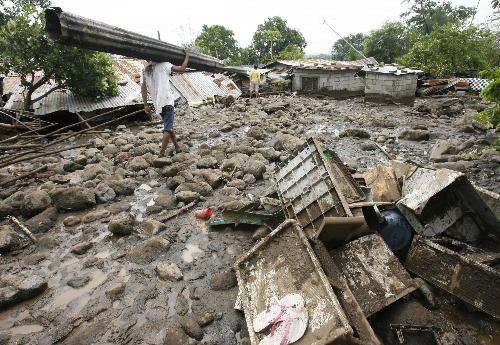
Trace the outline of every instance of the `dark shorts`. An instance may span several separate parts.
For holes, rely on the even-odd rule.
[[[173,126],[175,114],[175,110],[173,106],[169,105],[167,105],[162,108],[161,116],[163,120],[164,128],[163,127],[163,132],[173,132]]]

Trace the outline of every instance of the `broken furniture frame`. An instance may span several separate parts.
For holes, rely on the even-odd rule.
[[[432,284],[448,292],[463,301],[488,314],[500,320],[500,272],[485,264],[473,260],[465,255],[458,253],[451,249],[421,236],[416,236],[413,241],[405,266],[411,272]]]
[[[240,257],[235,263],[235,267],[242,304],[252,345],[257,345],[263,335],[254,333],[253,326],[253,319],[271,304],[291,293],[298,293],[304,298],[309,317],[309,322],[304,336],[294,344],[300,345],[311,344],[322,345],[333,343],[338,340],[350,338],[353,331],[343,310],[306,236],[297,221],[288,219],[284,222],[269,235],[258,243],[246,254]]]

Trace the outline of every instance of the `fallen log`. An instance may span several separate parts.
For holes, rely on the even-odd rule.
[[[3,168],[13,164],[37,158],[43,157],[70,150],[89,146],[92,145],[88,143],[86,144],[69,147],[66,147],[62,149],[57,150],[43,153],[28,157],[22,157],[11,162],[1,163],[0,164],[0,168]]]

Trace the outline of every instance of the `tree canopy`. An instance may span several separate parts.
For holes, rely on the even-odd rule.
[[[306,45],[306,41],[302,34],[297,30],[289,27],[286,20],[285,20],[280,17],[276,16],[267,19],[264,23],[259,25],[256,32],[254,33],[251,46],[255,51],[256,57],[259,62],[268,62],[278,55],[290,45],[296,45],[302,52]]]
[[[363,42],[366,36],[362,33],[348,35],[345,39],[340,39],[335,42],[332,48],[332,58],[336,60],[356,60],[364,57],[355,50],[350,46],[351,45],[359,51],[363,51]],[[347,40],[350,44],[346,43]]]
[[[464,22],[470,19],[475,15],[476,11],[475,7],[459,6],[453,6],[450,1],[437,2],[433,0],[406,0],[410,7],[401,17],[405,19],[407,26],[416,28],[426,35],[430,34],[436,26],[444,25],[450,23],[455,23],[459,22],[464,24]]]
[[[66,88],[84,96],[88,96],[97,99],[107,96],[116,95],[118,91],[118,84],[112,63],[112,57],[107,54],[88,51],[59,45],[48,39],[44,32],[45,20],[41,6],[47,6],[48,2],[40,1],[38,6],[31,1],[19,0],[14,2],[14,6],[7,13],[7,20],[0,28],[0,56],[4,61],[2,68],[4,73],[13,72],[20,75],[22,85],[26,88],[25,99],[25,109],[29,109],[33,103],[59,89]],[[50,84],[49,88],[44,90],[43,94],[33,99],[33,93],[46,83]],[[43,77],[35,78],[35,73],[39,71],[43,72]],[[16,13],[12,17],[10,13]]]
[[[203,25],[202,31],[195,41],[195,45],[200,48],[203,53],[216,57],[221,60],[234,59],[238,52],[237,40],[234,37],[234,32],[231,30],[221,25],[213,25],[211,26]]]
[[[406,53],[411,45],[413,35],[411,31],[406,28],[401,22],[385,22],[380,28],[373,31],[367,36],[365,38],[363,42],[364,52],[366,56],[375,57],[377,61],[387,63],[392,63],[396,61],[396,59]]]
[[[304,53],[301,48],[296,45],[292,44],[291,44],[279,53],[278,58],[282,60],[296,60],[301,59],[304,57]]]
[[[452,23],[437,27],[428,35],[423,35],[416,41],[407,54],[401,57],[398,61],[402,64],[408,66],[413,66],[421,69],[433,77],[445,77],[454,75],[461,76],[465,76],[483,69],[490,64],[493,46],[494,37],[489,30],[481,29],[473,26],[463,27],[457,24]]]

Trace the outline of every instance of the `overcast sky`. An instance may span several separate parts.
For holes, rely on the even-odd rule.
[[[54,6],[60,6],[63,10],[156,38],[159,29],[162,40],[174,44],[180,44],[196,37],[200,32],[203,25],[221,24],[233,30],[240,46],[248,46],[258,25],[271,16],[280,16],[286,20],[290,26],[302,32],[308,44],[306,48],[306,54],[329,53],[332,45],[338,38],[324,23],[325,19],[338,32],[342,35],[373,30],[386,21],[399,19],[406,6],[401,0],[380,0],[376,1],[366,0],[314,0],[301,2],[278,0],[231,1],[217,0],[164,1],[142,0],[52,0]],[[490,0],[480,0],[475,22],[481,22],[492,13]],[[479,0],[451,0],[454,5],[476,6]]]

